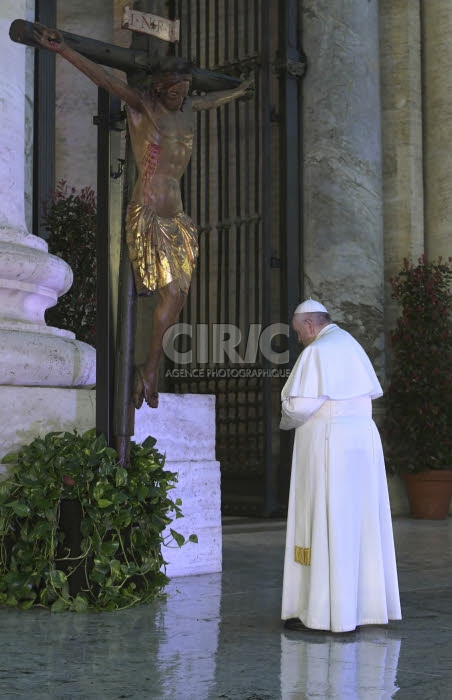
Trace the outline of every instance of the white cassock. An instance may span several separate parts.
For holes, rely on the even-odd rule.
[[[282,391],[282,429],[295,429],[287,525],[282,604],[282,619],[298,618],[309,628],[339,632],[352,630],[359,625],[387,623],[391,619],[401,619],[400,603],[389,498],[381,440],[372,416],[371,401],[383,393],[368,356],[353,337],[334,323],[324,328],[299,357]]]

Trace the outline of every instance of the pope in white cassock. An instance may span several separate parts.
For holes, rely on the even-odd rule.
[[[381,624],[401,618],[401,613],[391,517],[382,445],[377,428],[372,418],[372,400],[381,396],[383,392],[370,361],[360,344],[347,332],[332,323],[325,307],[316,301],[308,300],[298,306],[293,316],[293,327],[305,348],[299,357],[283,389],[281,429],[295,429],[287,525],[282,604],[282,618],[289,629],[309,628],[337,632],[353,631],[358,625]]]

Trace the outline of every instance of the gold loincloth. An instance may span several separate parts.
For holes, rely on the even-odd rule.
[[[132,202],[127,206],[126,221],[126,239],[135,279],[137,294],[142,295],[148,295],[157,289],[165,286],[174,281],[178,281],[181,290],[187,294],[198,254],[197,230],[189,216],[182,212],[169,219],[158,216],[150,207]]]

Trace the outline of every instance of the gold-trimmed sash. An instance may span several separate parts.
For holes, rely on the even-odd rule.
[[[303,548],[296,546],[294,548],[294,558],[295,562],[304,565],[309,566],[311,562],[311,548]]]

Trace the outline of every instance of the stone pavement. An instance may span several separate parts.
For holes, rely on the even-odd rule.
[[[117,613],[53,614],[38,610],[23,612],[0,608],[0,698],[36,700],[83,698],[87,700],[133,699],[172,700],[300,700],[307,698],[424,700],[452,700],[452,520],[424,522],[401,517],[394,520],[403,620],[384,626],[367,627],[344,635],[314,632],[285,632],[279,619],[285,522],[272,520],[253,521],[227,518],[223,528],[223,573],[172,579],[167,589],[167,597],[150,605]]]

